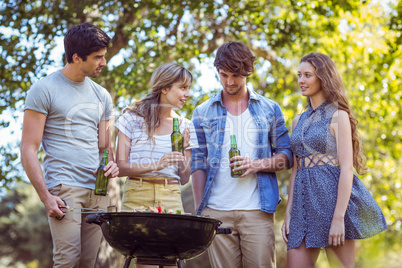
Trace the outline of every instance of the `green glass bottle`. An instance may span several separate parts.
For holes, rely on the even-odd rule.
[[[98,166],[97,177],[95,187],[95,195],[101,195],[106,196],[107,192],[108,178],[104,173],[105,173],[103,169],[108,163],[108,150],[104,150],[103,153],[102,159],[99,168]]]
[[[229,151],[229,159],[236,156],[240,156],[240,152],[237,148],[236,136],[234,135],[230,135],[231,148]],[[233,169],[236,167],[231,167],[231,176],[235,178],[237,178],[243,174],[242,170],[239,170],[234,172]],[[238,167],[240,166],[235,166]]]
[[[179,152],[183,153],[183,137],[179,130],[179,127],[178,118],[173,118],[173,131],[171,135],[172,152],[176,151]]]

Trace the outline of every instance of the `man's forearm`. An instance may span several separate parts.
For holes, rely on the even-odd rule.
[[[289,161],[286,155],[282,153],[279,153],[273,156],[274,157],[266,158],[262,159],[262,166],[260,171],[267,172],[274,172],[278,171],[285,170],[289,169]]]
[[[43,203],[48,198],[50,194],[46,186],[44,179],[43,174],[37,155],[36,151],[34,152],[30,151],[26,149],[22,148],[21,151],[21,162],[26,173],[29,179],[34,187],[40,198]]]
[[[192,175],[192,181],[193,193],[195,205],[195,209],[197,210],[202,200],[203,195],[206,182],[206,172],[203,170],[196,170]]]

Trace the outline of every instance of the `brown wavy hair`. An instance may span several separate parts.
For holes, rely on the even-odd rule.
[[[174,63],[165,63],[157,68],[153,73],[151,79],[151,91],[141,100],[134,102],[133,107],[126,108],[123,112],[129,111],[134,113],[144,119],[146,130],[148,137],[153,140],[155,130],[160,124],[160,112],[161,108],[160,101],[161,94],[163,89],[170,89],[174,83],[181,82],[181,85],[190,87],[192,85],[193,79],[192,73],[182,66]]]
[[[254,62],[256,61],[256,57],[254,56],[249,47],[244,44],[240,42],[235,42],[231,41],[222,45],[218,48],[214,62],[214,65],[219,72],[219,69],[243,76],[247,76],[251,75],[254,71]]]
[[[324,97],[329,103],[335,103],[338,105],[338,109],[342,110],[348,113],[351,126],[353,151],[353,165],[358,174],[363,174],[367,169],[365,163],[365,159],[359,139],[357,127],[358,121],[351,113],[343,83],[334,63],[327,55],[320,53],[310,53],[302,58],[300,62],[309,62],[315,69],[317,77],[320,79]],[[310,98],[307,98],[308,103],[310,103]]]

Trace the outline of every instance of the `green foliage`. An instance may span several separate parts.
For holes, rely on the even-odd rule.
[[[107,55],[108,61],[118,57],[122,59],[117,66],[111,66],[96,80],[110,91],[119,110],[126,104],[142,97],[149,89],[150,77],[155,68],[163,63],[174,61],[189,68],[197,79],[192,89],[194,98],[187,103],[181,112],[190,117],[195,106],[212,96],[219,88],[208,93],[199,86],[201,71],[197,66],[212,57],[218,46],[227,41],[236,40],[248,43],[257,57],[256,72],[248,79],[255,91],[278,102],[282,108],[289,130],[294,116],[302,111],[306,101],[300,96],[296,76],[300,58],[309,52],[317,51],[328,54],[335,62],[344,81],[352,110],[359,121],[359,129],[367,158],[368,172],[362,179],[384,211],[390,229],[372,243],[360,243],[360,256],[367,257],[366,252],[376,252],[377,256],[387,258],[386,249],[394,247],[400,237],[402,204],[400,191],[402,184],[402,146],[399,122],[402,117],[400,85],[402,70],[401,56],[402,50],[402,1],[344,0],[335,1],[313,0],[300,1],[288,0],[252,1],[208,0],[201,1],[119,0],[72,1],[50,0],[27,1],[15,0],[0,3],[0,18],[2,22],[0,29],[0,115],[7,108],[12,111],[21,111],[21,105],[31,84],[46,74],[46,66],[53,63],[49,57],[56,37],[62,37],[71,25],[89,21],[101,27],[113,38]],[[11,188],[19,176],[16,167],[16,155],[11,148],[1,148],[0,184]],[[283,220],[282,211],[286,202],[289,171],[279,173],[280,185],[284,200],[279,207],[278,222]],[[8,122],[1,122],[1,127],[7,127]],[[358,263],[366,263],[359,257]]]
[[[18,162],[17,159],[18,158],[17,154],[12,152],[13,147],[12,149],[10,145],[6,147],[0,147],[0,154],[2,158],[3,165],[0,170],[0,175],[1,183],[6,187],[4,188],[9,189],[8,185],[12,185],[13,182],[16,182],[21,180],[21,176],[17,173],[17,171],[15,167],[15,163]]]
[[[7,195],[0,199],[0,240],[4,242],[0,244],[0,257],[10,257],[11,262],[10,266],[19,263],[28,263],[36,260],[39,263],[39,267],[52,267],[51,255],[52,245],[50,232],[48,224],[46,211],[39,199],[32,185],[24,182],[20,182],[16,186],[14,190],[10,190]]]

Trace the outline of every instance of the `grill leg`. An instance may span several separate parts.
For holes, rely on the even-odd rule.
[[[129,268],[131,261],[132,258],[131,257],[127,257],[124,265],[124,268]]]

